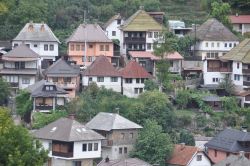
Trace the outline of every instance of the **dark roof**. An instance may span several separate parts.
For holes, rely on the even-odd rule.
[[[126,159],[110,160],[107,162],[106,163],[104,158],[99,164],[96,165],[99,166],[152,166],[152,165],[144,161],[137,158],[128,158]]]
[[[83,75],[88,76],[121,76],[121,75],[113,66],[105,56],[99,56],[83,73]]]
[[[39,56],[39,54],[38,54],[32,50],[24,44],[22,44],[18,46],[14,48],[14,49],[7,53],[2,56],[3,61],[4,60],[11,61],[31,61],[38,60]]]
[[[135,61],[131,61],[123,68],[122,68],[120,72],[123,78],[152,78],[153,76],[146,71],[146,69],[136,62]]]
[[[70,77],[74,76],[75,77],[79,75],[80,73],[80,67],[75,65],[71,65],[64,60],[62,59],[60,59],[58,60],[48,68],[47,68],[45,72],[44,72],[46,76],[53,77],[58,77],[62,76],[65,77]]]
[[[233,153],[236,153],[240,151],[250,152],[250,147],[245,147],[240,144],[240,142],[249,142],[250,140],[250,133],[248,132],[244,132],[239,130],[231,129],[225,129],[225,130],[221,132],[211,140],[204,145],[209,148],[214,149],[220,150]]]
[[[86,126],[92,129],[99,130],[110,131],[116,129],[138,129],[142,128],[141,126],[123,117],[118,114],[112,113],[108,113],[100,112],[90,121],[86,124]]]
[[[250,39],[246,39],[244,40],[239,44],[231,50],[226,54],[223,56],[219,58],[222,60],[226,60],[239,61],[243,63],[250,63]]]
[[[68,94],[68,92],[67,92],[63,89],[57,86],[53,83],[52,82],[48,82],[45,80],[41,80],[41,81],[34,83],[36,84],[30,85],[30,86],[26,88],[31,94],[32,97],[56,97],[57,95],[64,94]],[[45,88],[46,85],[49,85],[54,86],[55,89],[52,91],[46,91]]]
[[[111,40],[107,37],[105,33],[102,29],[98,24],[80,24],[78,27],[67,40],[67,42],[85,42],[85,38],[86,40],[86,42],[107,42],[112,43],[112,40]]]
[[[120,14],[119,12],[118,14],[117,14],[112,17],[104,24],[103,28],[105,29],[114,21],[119,19],[123,19],[122,18]]]
[[[75,141],[95,140],[99,140],[104,139],[104,137],[92,130],[86,127],[80,123],[75,120],[70,119],[66,118],[61,118],[57,120],[34,132],[34,136],[37,138],[41,139],[54,140],[70,142]]]
[[[210,18],[212,19],[209,19],[199,27],[197,28],[196,33],[196,38],[202,41],[239,41],[239,38],[235,35],[226,27],[220,22],[216,19],[214,18]],[[194,36],[195,36],[195,32],[192,32],[191,35]]]
[[[54,34],[47,24],[43,23],[27,23],[19,33],[13,40],[14,41],[41,41],[56,42],[60,43],[60,42],[56,36]],[[32,27],[33,26],[32,30],[30,27]],[[42,29],[40,28],[43,27]]]
[[[213,166],[250,166],[250,160],[243,155],[238,155],[240,156],[234,155],[230,155],[230,156],[216,164]]]

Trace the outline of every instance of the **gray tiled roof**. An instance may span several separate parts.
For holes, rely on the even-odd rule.
[[[230,155],[230,156],[218,163],[213,166],[250,166],[250,160],[247,159],[244,155],[242,156]]]
[[[14,41],[43,41],[52,42],[56,42],[60,43],[60,42],[56,36],[54,34],[47,24],[43,23],[27,23],[19,33],[13,40]],[[33,24],[33,30],[29,30],[29,26],[31,25],[32,26]],[[44,30],[41,30],[41,26],[44,26]]]
[[[57,120],[38,130],[34,132],[34,136],[37,138],[41,139],[54,140],[69,142],[75,141],[97,140],[105,139],[104,137],[92,130],[86,127],[75,120],[70,119],[66,118],[61,118]]]
[[[216,19],[214,18],[210,18],[212,19],[209,19],[199,27],[197,28],[196,33],[196,38],[203,41],[239,41],[239,38],[235,35],[226,27],[220,22]],[[195,32],[192,32],[191,35],[194,36],[195,36]]]
[[[152,165],[144,161],[137,158],[126,158],[128,159],[112,160],[108,161],[110,162],[105,162],[105,159],[100,162],[97,166],[152,166]]]
[[[7,53],[3,55],[3,57],[14,58],[39,58],[39,54],[38,54],[24,44],[22,44],[18,46],[13,49]]]
[[[225,130],[221,132],[215,137],[207,143],[206,142],[205,146],[212,149],[222,150],[227,152],[236,153],[240,151],[250,152],[250,147],[245,147],[240,144],[241,142],[250,141],[250,133],[248,132],[244,132],[239,130],[231,129],[225,129]]]
[[[119,129],[138,129],[142,128],[141,126],[123,117],[118,114],[114,113],[108,113],[100,112],[90,121],[86,124],[86,126],[92,129],[98,130],[102,130],[107,131]]]
[[[48,68],[44,72],[44,73],[46,76],[55,77],[61,77],[59,76],[66,77],[70,77],[74,76],[75,77],[79,75],[80,73],[80,67],[75,65],[71,65],[64,60],[62,59],[60,59],[58,60]]]
[[[111,43],[112,41],[107,37],[105,33],[102,29],[98,24],[80,24],[78,27],[67,40],[67,42],[85,42],[85,38],[86,40],[86,42],[107,42]]]

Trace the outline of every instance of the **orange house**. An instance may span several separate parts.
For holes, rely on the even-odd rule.
[[[89,66],[96,58],[97,57],[101,55],[107,56],[110,62],[111,62],[111,58],[113,55],[113,42],[107,37],[105,33],[102,29],[98,24],[81,24],[73,33],[67,40],[68,52],[69,60],[74,61],[79,65],[84,65]],[[86,51],[85,50],[85,41],[86,43]],[[85,57],[85,51],[86,55]]]

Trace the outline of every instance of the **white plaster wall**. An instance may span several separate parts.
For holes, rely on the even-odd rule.
[[[242,28],[243,32],[243,33],[248,32],[250,32],[250,24],[243,24]]]
[[[170,72],[172,72],[176,73],[177,72],[179,74],[181,74],[181,60],[173,60],[173,67],[171,67],[169,68]]]
[[[110,160],[114,160],[128,158],[129,154],[133,149],[133,145],[120,145],[118,146],[114,146],[107,148],[102,148],[102,158],[106,158],[108,156]],[[124,153],[124,147],[127,147],[127,153]],[[119,153],[119,148],[122,148],[122,154]]]
[[[121,24],[117,24],[117,20],[113,20],[113,21],[106,29],[106,33],[108,37],[108,38],[112,40],[113,39],[118,39],[120,42],[120,38],[121,36],[119,27],[122,23],[123,25],[123,22],[125,21],[121,20]],[[114,36],[112,36],[112,31],[116,31],[116,35]]]
[[[211,166],[211,162],[209,160],[204,154],[205,153],[199,152],[197,154],[196,152],[196,156],[195,154],[193,158],[191,161],[188,165],[189,166]],[[202,160],[201,161],[197,161],[197,155],[202,155]]]
[[[161,34],[161,32],[159,31],[149,31],[149,32],[146,32],[146,51],[153,51],[153,46],[154,42],[158,41],[160,44],[162,42],[159,37]],[[147,49],[147,43],[151,43],[151,49]],[[158,32],[158,36],[156,39],[154,36],[154,32]],[[152,32],[152,38],[149,38],[149,33],[150,32]]]
[[[28,87],[30,85],[34,84],[36,80],[35,77],[36,76],[30,76],[20,75],[19,78],[19,89],[23,89]],[[30,79],[30,83],[28,84],[23,84],[22,81],[23,78],[29,78]]]
[[[49,150],[49,154],[48,155],[49,157],[52,157],[52,149],[51,150],[49,150],[49,143],[51,143],[51,140],[43,140],[43,139],[38,140],[41,142],[45,150]],[[53,148],[51,147],[51,148]]]
[[[234,84],[239,86],[243,86],[243,81],[242,68],[242,64],[243,63],[234,61],[232,65],[233,70],[232,71],[231,79],[232,79]],[[239,80],[234,80],[234,75],[236,74],[240,75],[240,80],[238,81]],[[239,69],[237,69],[237,63],[239,63]]]
[[[123,95],[127,95],[125,96],[130,97],[134,98],[133,97],[135,98],[139,96],[139,94],[135,94],[134,92],[134,88],[144,88],[144,83],[136,83],[136,79],[132,79],[132,83],[129,84],[125,82],[125,79],[123,79]],[[143,90],[144,92],[144,89]]]
[[[62,97],[58,97],[57,100],[57,105],[64,105],[65,103],[64,102],[64,98]]]
[[[224,79],[225,75],[220,73],[221,72],[207,72],[205,73],[204,71],[204,85],[207,85],[212,84],[217,85]],[[213,78],[219,78],[219,81],[217,82],[213,82]]]
[[[90,158],[100,158],[101,156],[101,140],[97,140],[99,141],[88,141],[74,142],[74,150],[73,155],[74,159]],[[98,151],[89,151],[83,152],[82,149],[82,144],[84,144],[84,143],[88,144],[88,143],[98,143]],[[94,144],[92,146],[92,148],[94,148]]]
[[[229,51],[234,47],[234,43],[236,43],[236,45],[239,44],[239,41],[201,41],[197,43],[195,47],[197,49],[195,50],[206,51]],[[229,47],[229,43],[232,43],[232,47]],[[208,47],[206,47],[206,43],[208,43]],[[214,43],[214,47],[212,47],[212,43]],[[225,47],[225,43],[227,43],[227,47]],[[218,48],[217,43],[219,43],[219,47]]]
[[[126,45],[124,45],[124,33],[121,29],[120,34],[120,53],[122,54],[126,54]]]

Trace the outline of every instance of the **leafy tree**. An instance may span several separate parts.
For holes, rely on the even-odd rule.
[[[0,105],[1,105],[5,104],[7,99],[8,99],[8,97],[10,94],[10,89],[9,85],[4,79],[0,78]]]
[[[187,90],[180,90],[177,92],[176,101],[177,104],[181,109],[186,108],[187,105],[190,100],[190,96],[191,98],[189,91]]]
[[[23,90],[22,89],[16,97],[16,110],[17,114],[21,116],[22,118],[27,117],[29,118],[25,118],[25,121],[29,123],[30,121],[30,112],[31,114],[33,104],[31,99],[30,97],[30,93],[27,91]]]
[[[234,112],[238,111],[240,109],[238,103],[237,98],[235,97],[223,97],[222,100],[222,104],[223,108],[225,111]]]
[[[226,94],[230,96],[234,93],[235,89],[235,85],[234,85],[232,80],[231,80],[229,75],[226,75],[226,76],[223,80],[219,85],[219,87],[225,89],[225,92],[228,93]]]
[[[158,125],[156,121],[154,121],[146,120],[144,126],[144,127],[140,133],[136,142],[134,151],[130,154],[133,157],[137,157],[148,162],[152,164],[156,164],[165,165],[165,160],[170,158],[173,149],[173,145],[169,135],[163,132],[162,127]]]
[[[145,86],[144,89],[150,91],[156,90],[160,88],[158,87],[157,83],[153,80],[147,80],[144,82]]]
[[[180,136],[179,143],[185,143],[186,145],[195,146],[195,141],[193,135],[189,132],[185,130],[183,130],[180,132]]]
[[[41,144],[38,140],[34,140],[32,136],[29,134],[28,130],[20,126],[15,126],[13,122],[7,109],[5,108],[0,108],[0,155],[0,166],[14,166],[16,165],[20,166],[33,165],[42,166],[47,160],[48,156],[48,152],[43,149]]]

